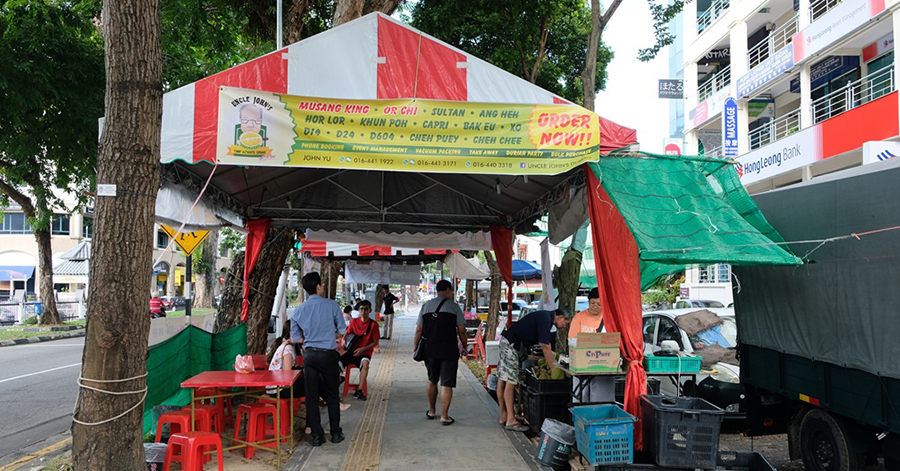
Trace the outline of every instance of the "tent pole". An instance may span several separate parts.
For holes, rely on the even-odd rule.
[[[276,32],[276,50],[281,50],[283,46],[283,9],[282,0],[276,0],[277,5]]]

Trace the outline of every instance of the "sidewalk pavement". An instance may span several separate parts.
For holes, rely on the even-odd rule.
[[[426,375],[423,364],[411,360],[416,317],[410,309],[409,314],[395,318],[395,335],[391,341],[382,341],[381,352],[375,354],[369,376],[369,401],[363,402],[349,396],[343,400],[353,406],[342,414],[341,425],[347,440],[339,444],[329,442],[318,448],[311,447],[307,437],[301,441],[282,470],[288,471],[396,471],[487,470],[509,471],[549,469],[540,466],[533,460],[534,447],[523,434],[506,431],[498,426],[499,410],[496,403],[461,361],[450,410],[457,423],[443,427],[438,420],[427,420]],[[323,415],[324,424],[327,432],[327,415]]]

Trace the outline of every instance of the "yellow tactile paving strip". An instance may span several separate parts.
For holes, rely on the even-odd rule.
[[[397,340],[389,341],[386,349],[382,344],[382,352],[377,373],[374,378],[369,381],[369,395],[341,469],[343,471],[356,471],[370,469],[376,469],[379,463],[382,443],[382,434],[388,406],[388,402],[393,378],[396,351],[400,336],[398,331],[394,333]]]

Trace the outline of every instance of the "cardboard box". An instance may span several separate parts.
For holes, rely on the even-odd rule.
[[[570,370],[581,372],[614,372],[619,371],[620,361],[620,333],[578,333],[576,347],[570,351]]]

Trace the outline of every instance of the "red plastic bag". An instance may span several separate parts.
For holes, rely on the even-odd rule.
[[[242,356],[237,354],[234,364],[235,371],[239,373],[248,374],[254,371],[254,366],[251,355]]]

